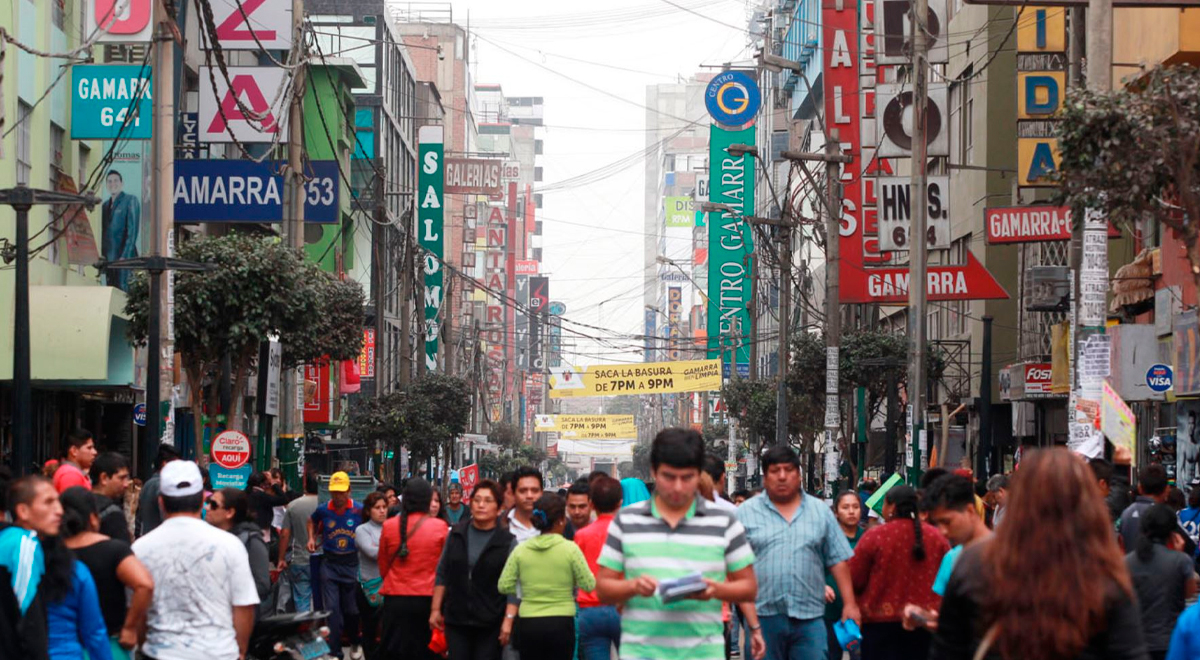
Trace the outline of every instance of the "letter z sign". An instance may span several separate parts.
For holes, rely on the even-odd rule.
[[[285,140],[289,98],[279,92],[286,83],[287,76],[285,71],[276,67],[228,67],[228,82],[219,70],[212,71],[216,81],[216,90],[209,84],[200,84],[199,125],[199,141],[204,142],[232,142],[234,137],[242,143],[255,143],[272,142],[278,135]],[[200,81],[209,81],[209,67],[199,67]]]
[[[210,0],[220,46],[225,50],[248,49],[287,50],[291,48],[292,32],[292,0]]]

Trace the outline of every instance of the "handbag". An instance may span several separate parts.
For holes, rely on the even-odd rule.
[[[365,598],[369,605],[373,607],[379,607],[383,601],[383,595],[379,593],[381,587],[383,582],[383,578],[379,577],[368,579],[364,579],[360,571],[358,578],[361,587]]]
[[[988,652],[995,641],[998,634],[999,628],[998,624],[993,624],[986,632],[982,640],[973,657],[973,660],[984,660]]]

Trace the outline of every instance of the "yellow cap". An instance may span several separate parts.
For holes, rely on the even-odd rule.
[[[343,471],[332,473],[329,483],[329,492],[346,492],[350,490],[350,479],[347,473]]]

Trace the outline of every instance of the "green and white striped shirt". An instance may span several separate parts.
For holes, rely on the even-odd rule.
[[[697,495],[690,510],[674,529],[659,515],[654,498],[622,509],[611,524],[606,542],[598,561],[599,565],[624,574],[630,580],[646,574],[660,580],[682,577],[697,570],[711,580],[724,581],[727,575],[754,564],[754,555],[741,524],[731,513],[710,506]],[[724,656],[722,605],[720,601],[683,600],[665,605],[657,593],[651,597],[636,596],[628,601],[622,613],[620,660],[722,660]]]

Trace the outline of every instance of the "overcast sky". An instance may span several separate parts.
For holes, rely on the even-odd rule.
[[[507,96],[544,96],[544,154],[538,158],[547,184],[578,176],[638,152],[645,148],[645,87],[702,72],[701,64],[715,65],[747,58],[746,34],[729,26],[746,26],[748,10],[743,0],[670,0],[713,20],[677,8],[664,0],[624,0],[589,4],[578,0],[453,0],[454,21],[473,31],[475,83],[500,83]],[[606,328],[608,333],[564,324],[564,350],[574,339],[576,354],[563,357],[580,365],[641,360],[640,341],[612,339],[606,346],[575,337],[570,329],[597,334],[638,334],[642,333],[642,260],[644,209],[644,161],[639,159],[606,180],[546,194],[539,218],[544,220],[543,269],[552,276],[551,298],[566,303],[568,319]]]

